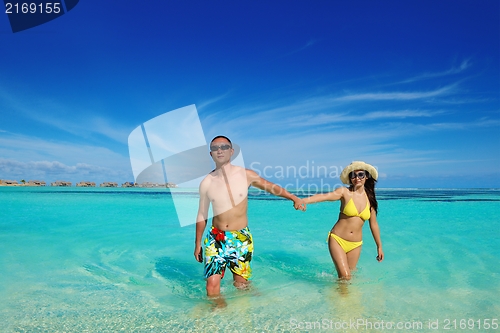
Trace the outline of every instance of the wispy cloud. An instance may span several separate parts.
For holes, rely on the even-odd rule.
[[[35,113],[29,112],[28,114],[30,118],[44,124],[51,126],[80,137],[87,137],[93,134],[98,134],[109,138],[121,143],[126,143],[131,130],[130,128],[122,126],[116,121],[107,119],[100,116],[91,115],[91,113],[82,112],[81,116],[72,116],[71,119],[44,113]]]
[[[408,79],[398,82],[399,83],[409,83],[422,80],[430,79],[452,75],[461,73],[467,69],[471,66],[470,59],[465,59],[459,66],[455,66],[445,71],[439,72],[427,72]]]
[[[56,175],[63,174],[93,173],[99,173],[105,171],[111,171],[111,169],[98,166],[81,163],[77,163],[76,165],[69,166],[57,161],[38,161],[22,162],[14,160],[4,159],[0,159],[0,173],[17,173],[21,175],[27,171],[33,171]]]
[[[435,111],[427,110],[390,110],[391,106],[387,105],[387,110],[363,113],[352,103],[363,103],[373,101],[381,101],[386,103],[406,101],[417,101],[421,100],[428,105],[430,101],[437,104],[442,104],[441,100],[447,100],[459,92],[457,82],[438,89],[426,91],[398,92],[400,91],[384,92],[352,93],[339,96],[325,95],[306,97],[293,100],[274,101],[271,103],[259,105],[257,104],[223,110],[217,113],[213,113],[204,118],[205,123],[210,124],[219,123],[220,115],[224,113],[225,127],[239,127],[244,123],[247,127],[257,131],[264,128],[274,130],[287,127],[291,128],[315,126],[325,126],[362,120],[372,120],[414,118],[427,118],[448,113],[442,110]],[[366,104],[361,104],[360,109],[366,108]]]
[[[412,110],[396,110],[394,111],[378,111],[366,113],[365,114],[361,113],[354,114],[350,112],[335,113],[331,114],[324,113],[303,115],[292,117],[285,121],[288,126],[301,127],[335,124],[350,123],[363,121],[388,120],[412,118],[429,118],[448,113],[445,111],[434,111]]]
[[[333,125],[339,125],[347,123],[356,123],[362,121],[367,121],[413,118],[429,118],[447,113],[446,111],[440,110],[435,111],[427,110],[392,110],[376,111],[364,113],[347,108],[343,103],[339,102],[339,98],[333,98],[329,96],[318,96],[311,98],[307,98],[289,103],[284,102],[279,106],[272,105],[250,106],[246,106],[232,112],[225,112],[225,127],[239,127],[243,123],[254,131],[258,131],[261,129],[271,130],[273,127],[275,131],[280,128],[303,128],[317,126],[323,127]],[[216,113],[204,119],[207,123],[212,124],[217,123],[220,118]],[[363,101],[363,97],[351,95],[345,99],[350,100]],[[440,92],[425,93],[420,93],[420,96],[437,96]],[[233,115],[232,120],[229,116]]]
[[[448,122],[432,123],[424,125],[417,125],[420,127],[431,130],[446,130],[444,129],[453,130],[474,129],[485,128],[500,127],[500,119],[494,119],[483,117],[474,121],[466,122]]]
[[[128,135],[131,130],[128,126],[121,125],[118,119],[110,120],[98,115],[91,110],[75,110],[74,108],[66,106],[52,100],[41,98],[37,99],[34,95],[29,103],[0,88],[0,98],[11,108],[25,117],[40,123],[45,124],[71,134],[81,137],[87,137],[93,134],[98,134],[121,143],[126,143]]]
[[[79,116],[72,116],[71,119],[42,113],[30,113],[29,115],[32,119],[44,124],[46,124],[72,134],[82,137],[86,137],[92,134],[98,134],[109,138],[121,143],[126,143],[128,135],[130,134],[131,129],[120,124],[115,120],[110,120],[100,116],[93,115],[89,112],[84,112]]]
[[[458,82],[431,90],[416,89],[412,91],[386,91],[354,93],[346,93],[342,95],[327,94],[316,96],[298,96],[293,100],[274,100],[265,104],[249,103],[241,107],[232,107],[205,118],[209,128],[216,128],[217,134],[224,133],[239,140],[246,162],[262,169],[266,166],[279,165],[283,166],[304,164],[305,160],[314,161],[318,164],[344,166],[352,160],[370,160],[386,169],[394,171],[404,166],[418,174],[426,173],[425,169],[434,170],[434,166],[450,165],[447,161],[470,155],[466,160],[471,159],[478,160],[476,152],[460,150],[446,142],[433,142],[431,137],[448,133],[451,137],[475,128],[490,131],[500,125],[500,121],[493,118],[475,117],[470,113],[464,114],[464,108],[442,108],[448,100],[464,98]],[[420,148],[415,148],[415,137],[423,138]],[[404,104],[412,105],[412,108],[401,108]],[[373,111],[373,105],[377,105],[381,110]],[[395,161],[397,167],[392,166],[389,161]],[[466,68],[469,64],[463,64],[462,69]],[[222,122],[220,115],[225,114]],[[371,101],[383,101],[376,104]]]
[[[380,100],[387,101],[394,100],[392,101],[410,100],[423,99],[427,98],[443,96],[452,94],[456,92],[456,88],[458,84],[452,84],[439,89],[429,91],[419,92],[421,91],[411,92],[388,92],[366,93],[360,93],[350,94],[335,98],[335,101],[343,101],[347,102],[358,101],[373,101]]]
[[[196,105],[198,111],[202,111],[202,110],[210,105],[218,102],[226,98],[229,94],[229,92],[201,102]]]
[[[98,146],[77,144],[52,140],[45,140],[38,138],[21,135],[3,134],[0,138],[0,156],[9,156],[9,158],[24,162],[28,162],[36,160],[57,160],[65,164],[75,165],[79,163],[98,165],[113,169],[113,168],[126,170],[130,169],[130,164],[128,156],[124,156],[105,147]]]
[[[312,39],[308,41],[303,45],[297,48],[280,56],[279,56],[275,59],[273,59],[273,61],[276,60],[291,56],[292,55],[303,51],[311,47],[317,43],[319,41],[315,39]]]
[[[130,178],[129,174],[121,170],[111,169],[96,165],[92,165],[83,163],[78,163],[74,165],[67,165],[58,161],[33,161],[25,162],[9,159],[4,159],[0,158],[0,178],[5,179],[16,179],[20,178],[29,179],[36,179],[48,181],[61,180],[82,181],[94,181],[101,182],[105,180],[113,181]]]
[[[309,40],[306,44],[299,48],[293,51],[292,51],[285,55],[286,56],[292,55],[292,54],[300,52],[308,48],[313,46],[313,45],[317,43],[317,40],[311,39],[313,40]]]
[[[427,118],[448,113],[444,111],[432,111],[410,110],[397,110],[395,111],[380,111],[370,112],[364,115],[363,118],[372,120],[383,119],[390,119],[411,118],[425,117]]]

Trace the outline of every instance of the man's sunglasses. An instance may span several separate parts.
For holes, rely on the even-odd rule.
[[[355,179],[356,177],[360,179],[364,179],[366,175],[367,174],[363,171],[362,171],[355,173],[356,172],[351,172],[349,175],[350,179]]]
[[[210,146],[210,150],[214,152],[217,151],[218,151],[219,148],[224,151],[227,150],[228,150],[232,148],[231,145],[227,144],[222,144],[224,145],[214,145]]]

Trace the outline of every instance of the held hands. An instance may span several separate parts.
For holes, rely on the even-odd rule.
[[[294,208],[297,210],[306,211],[306,204],[303,199],[297,198],[295,199],[294,200]]]

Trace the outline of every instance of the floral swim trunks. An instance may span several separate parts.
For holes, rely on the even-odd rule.
[[[207,236],[204,240],[205,248],[205,269],[204,273],[205,279],[218,273],[224,277],[226,266],[234,273],[241,276],[247,280],[251,278],[251,262],[253,251],[253,245],[252,236],[248,227],[237,231],[222,231],[212,226]]]

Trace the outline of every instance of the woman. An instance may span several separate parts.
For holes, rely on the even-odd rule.
[[[378,177],[378,172],[372,165],[359,161],[355,161],[345,168],[340,175],[340,180],[349,187],[340,187],[332,192],[323,194],[317,194],[304,199],[304,204],[328,201],[341,201],[340,213],[338,220],[329,233],[328,240],[330,254],[335,265],[339,278],[347,280],[351,279],[351,273],[355,268],[361,252],[362,240],[362,228],[365,220],[369,220],[370,228],[377,247],[377,255],[376,259],[380,262],[384,257],[380,235],[380,231],[376,217],[378,206],[375,194],[375,184]]]

